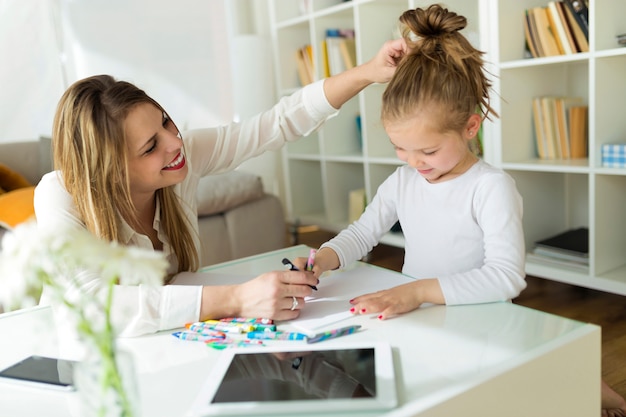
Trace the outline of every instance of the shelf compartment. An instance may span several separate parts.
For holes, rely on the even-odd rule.
[[[305,6],[305,2],[301,1],[287,0],[273,0],[273,4],[271,8],[274,11],[275,15],[276,24],[279,25],[287,21],[304,17],[308,11]]]
[[[378,188],[391,174],[395,172],[398,167],[403,163],[399,159],[397,165],[375,164],[368,164],[369,176],[370,179],[367,191],[368,203],[372,200]]]
[[[331,223],[348,224],[349,201],[349,193],[355,189],[365,188],[364,173],[364,165],[360,163],[325,162],[325,184],[327,184],[326,194],[327,198],[326,210],[328,219]]]
[[[395,38],[394,34],[398,34],[397,27],[400,15],[410,8],[407,0],[385,0],[376,2],[365,2],[358,4],[356,13],[357,17],[356,22],[357,38],[358,42],[357,49],[357,57],[360,62],[365,62],[374,57],[382,45],[387,41]]]
[[[594,160],[595,166],[601,167],[601,145],[609,143],[626,143],[626,118],[624,112],[626,104],[626,55],[596,59],[595,104],[595,122],[591,125],[595,131],[593,148],[595,155]]]
[[[291,204],[288,207],[288,214],[291,219],[300,219],[313,217],[318,218],[325,217],[321,163],[315,161],[289,160],[288,163],[289,170],[288,175],[288,180]]]
[[[277,47],[282,53],[278,53],[278,66],[276,70],[278,74],[278,87],[280,91],[283,91],[296,88],[301,86],[298,74],[296,55],[298,50],[306,45],[311,43],[309,25],[307,21],[296,25],[283,28],[277,30]]]
[[[617,35],[626,33],[626,21],[624,17],[626,14],[626,2],[620,1],[595,1],[593,5],[590,5],[595,13],[594,23],[590,23],[591,27],[590,30],[595,31],[595,49],[598,51],[603,50],[607,50],[619,47],[616,38]]]
[[[502,107],[500,111],[501,120],[495,120],[496,126],[501,126],[502,147],[501,151],[503,163],[525,161],[537,158],[537,152],[532,113],[532,98],[538,96],[561,96],[582,97],[585,103],[589,103],[589,66],[587,62],[572,61],[564,63],[502,70],[500,86],[501,84]]]
[[[381,157],[386,158],[396,158],[396,154],[382,123],[381,119],[382,97],[385,87],[381,85],[371,86],[361,93],[364,111],[362,118],[364,144],[367,156],[371,158]]]
[[[355,97],[343,105],[339,114],[335,117],[328,120],[325,124],[320,133],[323,143],[323,154],[327,156],[362,156],[362,142],[358,133],[357,124],[357,117],[359,114],[359,107],[358,98]]]
[[[288,143],[286,147],[288,155],[296,155],[303,154],[314,155],[319,158],[320,152],[320,141],[318,132],[313,132],[312,134],[306,137],[301,138],[296,141]]]
[[[610,175],[597,175],[595,182],[595,222],[596,226],[595,253],[595,274],[601,276],[617,269],[626,269],[626,216],[624,208],[626,204],[626,177]],[[626,285],[626,273],[621,278]]]
[[[532,251],[535,242],[570,229],[581,227],[589,227],[589,176],[585,174],[552,173],[525,171],[509,171],[508,172],[512,176],[523,199],[524,212],[523,221],[527,251]]]

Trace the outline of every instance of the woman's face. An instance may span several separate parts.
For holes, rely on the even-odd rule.
[[[431,122],[432,118],[430,118],[423,113],[408,119],[385,124],[386,131],[395,149],[398,158],[414,168],[428,181],[432,183],[441,182],[451,179],[465,172],[473,159],[473,154],[469,151],[468,142],[469,137],[465,137],[458,132],[453,131],[443,132]]]
[[[186,177],[188,169],[183,151],[183,142],[175,125],[164,112],[151,103],[143,103],[136,106],[130,111],[124,123],[125,133],[127,138],[129,171],[131,191],[132,195],[145,194],[150,194],[161,188],[182,182]]]

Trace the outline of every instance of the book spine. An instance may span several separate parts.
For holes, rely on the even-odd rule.
[[[565,4],[572,12],[576,21],[588,41],[589,35],[589,20],[588,15],[589,13],[588,8],[584,1],[585,0],[563,0]]]

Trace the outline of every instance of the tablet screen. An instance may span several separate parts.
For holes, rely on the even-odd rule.
[[[375,361],[373,348],[362,348],[306,352],[242,353],[235,355],[228,368],[212,402],[216,403],[258,401],[287,401],[317,399],[371,397],[376,397]]]
[[[393,409],[397,403],[392,355],[390,345],[382,343],[328,347],[307,345],[291,346],[268,346],[261,348],[228,349],[223,352],[202,388],[194,405],[192,414],[198,416],[219,415],[249,415],[253,410],[255,414],[269,414],[276,415],[292,413],[304,410],[308,412],[371,410]]]

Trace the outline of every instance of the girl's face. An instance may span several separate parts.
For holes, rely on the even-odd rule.
[[[385,124],[386,131],[395,149],[398,158],[417,170],[429,183],[436,183],[446,181],[460,175],[472,166],[476,159],[473,153],[469,150],[468,141],[476,134],[480,119],[479,115],[473,115],[465,128],[462,132],[451,131],[443,132],[429,120],[433,119],[420,114],[409,119]]]
[[[143,103],[134,107],[129,113],[124,123],[128,149],[128,159],[131,192],[135,195],[144,193],[149,194],[159,189],[182,182],[186,177],[188,169],[183,151],[183,142],[175,125],[164,112],[151,103]]]

